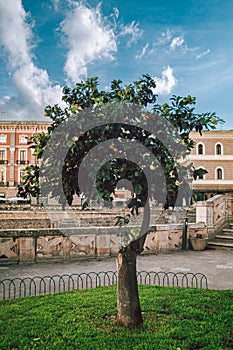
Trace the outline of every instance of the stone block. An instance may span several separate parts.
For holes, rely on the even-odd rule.
[[[119,250],[121,241],[120,237],[114,234],[110,234],[110,255],[112,256],[116,256]]]
[[[18,239],[8,238],[0,238],[0,259],[8,259],[12,260],[12,259],[17,261],[19,258],[19,241]]]
[[[110,251],[111,253],[110,246],[110,234],[99,234],[101,235],[96,235],[96,255],[99,256],[110,256]]]
[[[35,262],[36,260],[35,242],[35,238],[33,237],[20,237],[19,240],[19,262]]]
[[[69,237],[71,246],[70,249],[70,258],[87,257],[94,257],[95,255],[95,249],[96,245],[95,240],[95,235],[72,235]]]

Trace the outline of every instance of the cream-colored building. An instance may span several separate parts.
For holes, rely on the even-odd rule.
[[[192,185],[195,191],[199,192],[199,199],[207,199],[216,194],[228,192],[233,192],[233,130],[217,130],[213,131],[203,131],[201,136],[198,132],[191,132],[191,138],[195,141],[196,145],[189,156],[187,157],[186,162],[191,162],[196,169],[204,169],[208,171],[208,173],[195,180]]]

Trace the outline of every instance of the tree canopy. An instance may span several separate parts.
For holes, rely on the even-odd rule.
[[[47,169],[44,180],[44,192],[46,187],[56,197],[60,194],[56,186],[52,186],[58,181],[51,165],[54,159],[58,160],[58,146],[68,147],[69,151],[61,161],[62,165],[62,188],[65,196],[61,196],[60,200],[71,205],[75,194],[79,195],[89,189],[92,177],[96,177],[96,185],[100,197],[111,203],[117,183],[123,179],[127,179],[132,183],[134,194],[128,206],[136,211],[145,205],[147,196],[153,197],[164,202],[164,207],[175,206],[179,186],[182,186],[180,179],[187,170],[177,163],[177,156],[183,156],[193,148],[194,144],[189,135],[191,130],[195,130],[201,133],[203,129],[214,129],[221,119],[214,113],[195,113],[196,98],[190,96],[182,97],[173,95],[168,103],[161,105],[157,104],[157,96],[154,92],[157,83],[147,74],[138,80],[123,87],[121,80],[113,80],[110,91],[103,91],[98,88],[98,78],[90,78],[77,84],[73,89],[67,87],[63,88],[63,100],[67,106],[63,109],[57,105],[45,107],[45,115],[51,119],[51,125],[48,129],[48,133],[37,134],[32,137],[31,146],[34,150],[34,155],[41,159],[52,135],[56,134],[56,141],[50,148],[46,165]],[[111,144],[111,140],[124,140],[122,139],[140,143],[154,155],[154,161],[149,155],[146,163],[144,158],[143,172],[140,165],[127,160],[122,152],[119,159],[117,155],[118,148]],[[80,167],[85,156],[96,146],[109,140],[108,151],[110,158],[97,172],[90,164],[80,172]],[[19,196],[40,196],[39,175],[39,166],[28,166],[26,170],[23,185],[19,186],[18,190]],[[174,127],[173,141],[170,146],[181,144],[186,147],[180,148],[175,160],[168,147],[158,136],[160,132],[166,133],[165,137],[172,133],[169,127],[165,127],[165,121]],[[101,119],[103,123],[86,130],[87,119],[91,121],[95,114]],[[156,131],[156,136],[148,131],[148,125],[157,115],[156,125],[151,127]],[[80,189],[77,179],[81,172],[86,181]],[[160,184],[165,184],[165,192],[161,193],[162,186],[157,187],[153,178]],[[151,184],[158,188],[148,188],[148,177]],[[145,181],[145,168],[147,168],[147,181]],[[84,206],[88,204],[89,197],[87,196]],[[138,106],[137,110],[131,107]],[[50,163],[50,171],[47,170]]]

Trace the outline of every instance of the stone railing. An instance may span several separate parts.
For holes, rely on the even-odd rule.
[[[196,207],[196,223],[202,222],[206,225],[208,233],[209,238],[213,238],[215,234],[219,231],[230,222],[233,218],[233,194],[226,194],[222,195],[217,195],[206,201],[197,202]]]
[[[70,260],[82,258],[91,258],[112,256],[116,255],[121,244],[121,237],[119,237],[119,227],[114,226],[104,227],[90,227],[62,228],[24,229],[0,230],[0,262],[5,263],[25,263],[45,261],[64,260]],[[143,254],[155,254],[159,252],[169,252],[182,249],[182,241],[184,224],[158,224],[160,225],[151,226],[145,242]],[[205,232],[205,225],[202,223],[197,224],[191,223],[188,226],[187,239],[187,244],[185,248],[188,248],[188,236],[194,236],[199,231]],[[129,232],[136,227],[129,226],[125,230]]]

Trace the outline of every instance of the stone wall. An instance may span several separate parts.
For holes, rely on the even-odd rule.
[[[9,229],[22,228],[20,229],[27,228],[47,228],[51,227],[51,223],[50,219],[46,218],[41,219],[37,218],[33,219],[29,218],[25,219],[20,218],[8,219],[2,219],[1,217],[0,222],[0,230]]]
[[[83,211],[77,210],[73,212],[76,224],[75,226],[65,225],[64,218],[62,223],[61,216],[57,210],[53,210],[49,215],[41,208],[33,209],[31,208],[26,210],[4,211],[0,211],[0,263],[22,263],[43,261],[66,260],[85,258],[92,258],[116,255],[121,244],[121,240],[119,236],[119,227],[114,226],[117,212],[113,212]],[[229,220],[233,218],[233,196],[229,194],[227,195],[217,196],[205,202],[199,202],[196,207],[197,213],[197,222],[189,222],[187,228],[187,243],[185,249],[189,248],[189,237],[195,237],[197,233],[202,233],[204,236],[209,237],[216,233],[219,228]],[[183,246],[182,241],[184,225],[184,216],[179,213],[172,218],[171,211],[164,211],[157,221],[157,224],[150,227],[150,231],[147,235],[143,254],[155,254],[159,252],[170,252],[176,250],[181,250]],[[140,226],[140,214],[134,222],[134,226],[128,225],[127,230]],[[152,210],[151,214],[156,218],[156,211]],[[179,216],[178,223],[176,222]]]
[[[0,210],[0,229],[4,229],[11,228],[9,229],[20,228],[33,228],[33,223],[35,228],[43,227],[42,228],[48,227],[46,228],[60,227],[67,224],[63,220],[66,215],[60,211],[55,208],[48,213],[43,209],[45,208],[38,206],[33,207],[25,207],[23,211],[23,207],[18,208],[16,207],[9,210],[5,209]],[[77,209],[72,211],[72,217],[75,222],[75,226],[110,226],[115,224],[116,220],[116,215],[120,214],[116,211],[117,212],[109,211],[99,211],[95,210],[89,211],[84,211]],[[66,212],[69,214],[69,211]]]
[[[21,206],[19,211],[17,207],[13,210],[0,210],[0,229],[35,228],[41,228],[78,227],[82,227],[93,226],[97,227],[102,226],[114,226],[116,222],[116,215],[122,215],[121,211],[108,210],[110,211],[97,210],[82,210],[78,209],[62,211],[57,208],[54,208],[46,212],[43,207],[31,206],[33,207],[25,207],[23,211]],[[168,210],[160,211],[162,210],[151,209],[151,224],[163,224],[171,222],[177,222],[176,217],[172,217],[172,210]],[[143,213],[142,208],[140,211],[140,215],[132,217],[131,225],[141,225]],[[187,214],[182,210],[181,210],[180,220],[183,221],[183,216]],[[189,222],[193,222],[191,211],[189,212]],[[126,209],[124,214],[127,214]]]
[[[55,229],[57,228],[0,230],[0,262],[5,263],[23,263],[47,261],[62,260],[70,260],[84,258],[91,258],[111,256],[115,256],[119,250],[121,239],[118,234],[120,229],[114,226],[104,227],[90,227],[71,228]],[[151,226],[150,231],[147,236],[143,254],[156,254],[159,252],[169,252],[182,249],[182,242],[183,224],[161,224],[159,225]],[[195,236],[196,232],[204,232],[205,227],[202,223],[198,224],[188,224],[188,236]],[[133,227],[126,227],[130,233]]]

